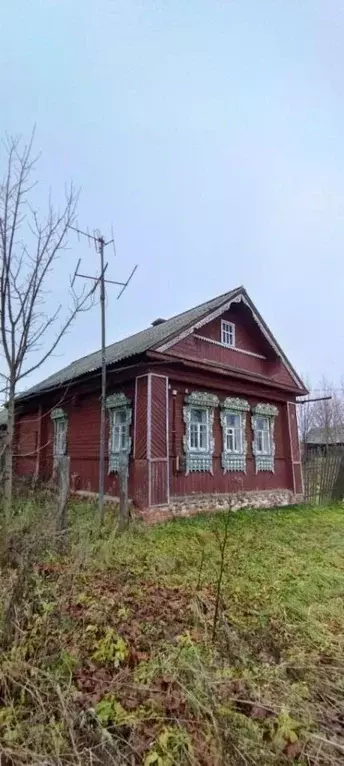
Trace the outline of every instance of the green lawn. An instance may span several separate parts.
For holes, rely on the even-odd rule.
[[[140,764],[162,766],[197,764],[341,764],[344,760],[344,540],[343,533],[344,511],[340,508],[242,512],[180,520],[153,527],[137,526],[119,538],[114,531],[110,515],[100,538],[95,529],[93,506],[72,507],[68,555],[57,555],[53,543],[37,555],[27,578],[27,595],[17,607],[17,632],[0,659],[0,752],[6,753],[6,764],[39,764],[49,757],[52,764]],[[216,630],[213,639],[215,602],[220,569],[220,549],[226,526],[228,532]],[[3,600],[8,602],[15,577],[12,568],[2,572]]]

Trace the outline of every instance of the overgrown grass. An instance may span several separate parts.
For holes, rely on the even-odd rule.
[[[165,766],[199,764],[339,764],[344,761],[344,556],[343,533],[344,513],[342,507],[220,514],[176,521],[153,527],[137,525],[119,538],[110,512],[102,535],[98,535],[95,506],[78,504],[71,507],[68,552],[61,556],[55,546],[51,497],[37,503],[23,504],[14,522],[12,553],[2,567],[1,580],[3,624],[11,618],[14,628],[4,642],[0,663],[0,764],[138,764]],[[224,558],[219,615],[213,641],[215,600],[220,568],[220,546],[227,523],[228,535]],[[22,561],[27,540],[31,540],[22,592],[18,594],[18,561]]]

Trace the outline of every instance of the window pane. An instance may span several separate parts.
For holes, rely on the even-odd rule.
[[[234,449],[234,436],[232,428],[227,431],[226,448],[229,451],[233,451]]]
[[[222,331],[221,338],[222,342],[226,345],[234,345],[234,327],[232,323],[227,322],[223,322],[222,325]]]
[[[256,445],[258,453],[263,451],[263,432],[260,430],[256,432]]]
[[[126,426],[121,426],[121,441],[120,439],[121,445],[121,449],[124,450],[126,449],[127,443],[127,430]]]
[[[229,427],[233,427],[240,428],[240,415],[236,415],[229,413],[227,413],[226,418],[227,426]]]
[[[235,450],[238,452],[242,451],[241,450],[241,428],[236,428],[234,432],[235,440]]]
[[[115,452],[119,451],[119,428],[118,426],[114,426],[113,429],[112,448],[113,451]]]
[[[197,425],[191,424],[190,431],[190,444],[191,448],[197,448],[197,436],[198,432]]]
[[[114,423],[119,424],[126,423],[126,411],[124,410],[115,410],[114,413]]]
[[[203,424],[199,426],[200,439],[199,440],[199,446],[202,450],[207,448],[207,426]]]
[[[192,408],[191,411],[191,422],[194,423],[206,423],[206,418],[207,414],[205,409],[200,409]]]
[[[270,451],[270,435],[267,431],[263,431],[263,444],[264,452],[269,453]]]

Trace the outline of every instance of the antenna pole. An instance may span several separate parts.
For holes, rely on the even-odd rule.
[[[100,255],[100,277],[81,273],[79,271],[81,259],[79,259],[71,284],[72,288],[76,278],[90,279],[95,281],[94,290],[100,287],[101,329],[101,387],[100,410],[100,431],[99,454],[99,519],[101,526],[104,518],[105,465],[105,448],[106,426],[106,339],[105,284],[113,284],[119,286],[121,289],[117,297],[118,299],[127,287],[133,276],[136,270],[137,266],[134,267],[128,279],[124,282],[104,278],[108,263],[104,264],[104,248],[113,243],[115,253],[115,247],[114,238],[106,241],[99,231],[90,234],[88,230],[85,232],[76,227],[69,225],[69,228],[75,231],[79,236],[81,235],[87,238],[89,242],[93,242],[97,253]]]
[[[100,419],[99,474],[99,506],[100,524],[103,520],[104,510],[105,462],[105,436],[106,414],[105,406],[106,398],[106,338],[105,315],[105,291],[104,268],[104,249],[105,243],[103,237],[99,237],[100,266],[101,270],[100,285],[101,330],[101,388]]]

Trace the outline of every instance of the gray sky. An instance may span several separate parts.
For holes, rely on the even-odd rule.
[[[37,127],[36,148],[43,151],[38,170],[40,201],[43,207],[50,184],[57,202],[61,199],[65,180],[72,179],[82,190],[78,216],[79,226],[97,227],[109,234],[112,223],[116,235],[117,260],[109,248],[109,277],[122,280],[137,262],[140,270],[119,303],[112,287],[108,293],[107,339],[109,343],[147,326],[157,316],[167,317],[243,283],[298,371],[316,381],[324,374],[337,381],[343,373],[344,201],[344,4],[338,0],[116,0],[10,0],[1,9],[0,81],[2,98],[1,131],[29,133],[35,121]],[[28,382],[32,383],[99,346],[99,312],[97,308],[78,320],[53,357]],[[97,269],[94,251],[70,237],[71,248],[62,264],[66,274],[73,268],[76,255],[84,252],[83,269]],[[54,285],[57,296],[65,283],[60,269]]]

